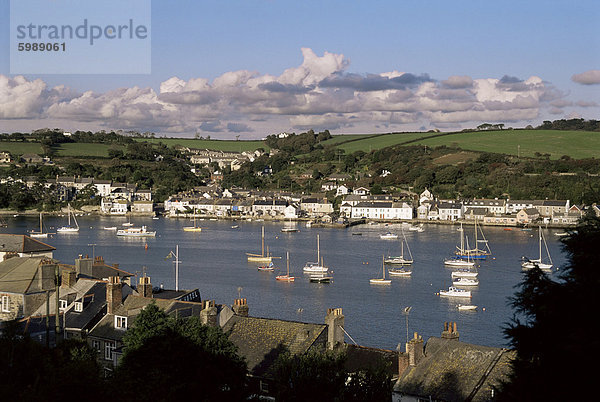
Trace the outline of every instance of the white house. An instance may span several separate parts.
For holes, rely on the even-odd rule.
[[[413,218],[413,210],[412,206],[404,202],[364,202],[358,204],[352,208],[352,218],[362,218],[388,220],[409,220]]]
[[[339,185],[341,186],[337,187],[336,196],[341,196],[346,195],[349,193],[349,189],[348,187],[344,185]]]

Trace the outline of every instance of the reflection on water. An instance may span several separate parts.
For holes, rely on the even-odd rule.
[[[412,306],[408,318],[410,335],[414,330],[426,338],[440,335],[445,321],[456,321],[462,341],[492,346],[506,346],[502,329],[512,316],[512,311],[507,305],[507,297],[514,295],[515,287],[522,279],[520,260],[523,255],[536,256],[538,244],[535,232],[518,230],[506,231],[501,228],[483,228],[494,256],[480,263],[478,286],[470,287],[473,298],[465,300],[442,297],[435,294],[451,285],[451,268],[444,266],[443,260],[451,255],[459,241],[457,226],[441,225],[425,225],[424,232],[404,231],[414,259],[411,277],[393,277],[391,286],[371,286],[368,279],[381,277],[381,256],[400,253],[400,241],[381,240],[379,235],[388,231],[400,234],[402,225],[365,225],[344,229],[301,228],[297,233],[281,233],[284,222],[264,223],[241,221],[201,221],[202,232],[183,232],[183,226],[189,226],[190,221],[146,218],[133,219],[136,225],[147,225],[149,230],[157,230],[156,238],[123,238],[102,227],[121,226],[126,218],[103,218],[79,217],[80,232],[76,234],[57,234],[43,240],[56,248],[55,258],[70,265],[79,254],[103,256],[108,263],[117,263],[124,269],[141,275],[144,266],[154,286],[175,287],[174,261],[164,259],[179,244],[180,265],[179,282],[181,288],[199,288],[203,299],[214,299],[218,303],[232,304],[238,293],[249,301],[250,315],[322,323],[328,308],[341,307],[346,318],[345,329],[358,344],[393,349],[406,338],[406,318],[402,313],[405,307]],[[320,236],[321,257],[333,273],[333,282],[329,284],[310,283],[302,268],[307,261],[315,261],[317,252],[316,234]],[[273,272],[258,271],[256,265],[247,263],[246,253],[261,250],[261,227],[265,225],[265,243],[273,254],[282,258],[274,261],[279,268]],[[37,226],[37,218],[9,218],[9,227],[0,229],[4,233],[24,234]],[[548,231],[546,238],[556,268],[565,262],[557,238]],[[285,272],[285,252],[290,252],[290,274],[297,277],[294,283],[277,282],[274,277]],[[49,217],[43,221],[51,231],[62,224],[62,219]],[[458,304],[473,304],[479,306],[477,311],[457,311]],[[473,227],[464,227],[468,236]]]

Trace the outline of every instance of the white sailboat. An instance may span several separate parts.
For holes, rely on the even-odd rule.
[[[74,214],[71,210],[70,208],[70,204],[68,204],[68,225],[63,227],[57,228],[57,232],[64,233],[72,233],[79,232],[79,226],[77,222],[76,218]],[[71,226],[71,216],[72,216],[75,226]]]
[[[272,262],[275,257],[271,256],[267,247],[267,252],[265,253],[264,229],[262,225],[261,240],[261,254],[246,253],[248,262],[252,262],[263,263],[267,264]]]
[[[304,272],[313,273],[327,273],[328,271],[328,267],[324,266],[324,265],[321,259],[320,252],[320,239],[318,234],[317,236],[317,262],[307,262],[304,267],[303,270]]]
[[[39,228],[39,232],[31,231],[29,235],[30,237],[39,238],[46,238],[48,237],[48,233],[46,232],[45,234],[43,231],[43,223],[42,212],[40,212],[39,223],[40,227]]]
[[[382,278],[374,278],[370,279],[370,284],[382,285],[386,285],[391,284],[391,280],[390,279],[386,279],[385,274],[385,264],[384,260],[385,258],[386,257],[382,256]]]
[[[544,237],[540,225],[539,230],[539,258],[535,259],[526,259],[522,264],[522,269],[531,269],[537,266],[543,270],[552,270],[553,264],[548,248],[546,241]],[[542,262],[542,242],[544,243],[546,254],[546,262]]]
[[[444,260],[444,264],[448,266],[455,267],[465,267],[470,268],[474,266],[475,262],[471,261],[471,257],[467,253],[466,260],[458,256]],[[462,230],[462,224],[459,230],[461,233],[461,244],[460,248],[461,250],[465,249],[464,242],[465,244],[465,237]],[[466,249],[469,249],[468,238],[466,240]]]
[[[412,255],[406,238],[402,230],[402,236],[403,238],[401,244],[401,256],[389,256],[383,261],[387,264],[400,264],[405,265],[412,264],[414,260]],[[404,254],[404,245],[405,243],[408,254],[406,257]]]

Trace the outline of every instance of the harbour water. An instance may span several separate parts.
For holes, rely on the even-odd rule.
[[[522,279],[521,256],[538,257],[538,230],[524,231],[518,228],[483,227],[493,255],[479,263],[479,285],[471,288],[473,298],[464,300],[438,296],[438,292],[451,286],[451,268],[443,266],[444,258],[450,257],[459,241],[458,226],[427,224],[423,232],[404,230],[414,260],[411,277],[393,277],[391,285],[371,285],[369,279],[382,276],[382,255],[400,254],[402,225],[360,225],[345,229],[309,228],[298,224],[299,232],[282,233],[281,228],[288,222],[201,221],[202,232],[185,232],[182,227],[191,225],[189,220],[134,218],[135,226],[145,225],[158,232],[155,238],[122,238],[103,227],[120,226],[126,218],[78,217],[80,232],[73,234],[56,234],[41,240],[56,248],[54,257],[64,263],[72,264],[79,254],[102,256],[108,264],[118,263],[121,268],[138,275],[146,272],[154,286],[175,287],[175,260],[164,258],[179,245],[179,288],[184,289],[198,288],[203,299],[211,299],[219,303],[230,304],[239,296],[247,299],[252,316],[322,323],[328,308],[341,307],[345,316],[346,341],[366,346],[393,349],[417,331],[425,339],[431,336],[439,336],[445,321],[456,321],[461,340],[471,343],[500,347],[508,345],[502,331],[514,314],[507,301],[516,291],[515,287]],[[307,274],[301,273],[304,263],[317,260],[317,234],[319,234],[321,255],[333,274],[333,283],[310,283]],[[256,265],[247,262],[245,252],[261,253],[261,228],[265,225],[265,243],[274,256],[283,257],[274,261],[278,268],[273,272],[258,271]],[[39,230],[38,221],[33,217],[10,217],[7,228],[0,229],[2,233],[26,234],[29,230]],[[554,265],[553,276],[566,261],[555,230],[544,230]],[[290,253],[290,273],[296,277],[295,283],[283,283],[275,280],[275,276],[286,272],[285,251]],[[45,228],[52,232],[67,218],[49,217],[44,219]],[[400,235],[398,240],[382,240],[379,235],[389,231]],[[478,306],[477,311],[458,311],[458,304],[473,304]],[[473,226],[465,226],[465,233],[473,243]],[[411,306],[408,316],[402,311]]]

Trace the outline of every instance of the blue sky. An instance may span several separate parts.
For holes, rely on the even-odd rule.
[[[0,1],[0,131],[26,131],[50,126],[68,129],[116,129],[150,131],[169,136],[210,135],[214,138],[260,138],[275,132],[329,129],[334,133],[361,133],[439,129],[445,131],[473,127],[485,122],[515,127],[540,124],[544,120],[578,117],[597,120],[600,116],[600,37],[596,28],[600,17],[600,2],[594,1],[271,1],[152,1],[151,48],[151,74],[11,74],[9,58],[10,30],[10,1]]]

